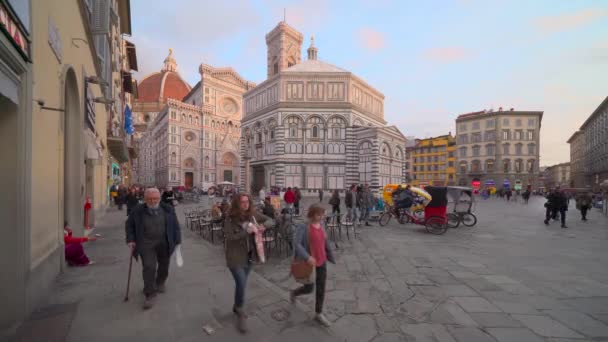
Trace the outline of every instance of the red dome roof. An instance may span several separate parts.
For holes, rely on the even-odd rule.
[[[137,101],[142,102],[157,102],[160,98],[163,103],[169,98],[181,100],[188,94],[191,89],[190,85],[181,78],[176,72],[168,71],[163,71],[161,72],[153,73],[142,80],[138,86],[138,96]]]

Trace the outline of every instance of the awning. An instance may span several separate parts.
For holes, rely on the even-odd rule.
[[[97,160],[101,159],[103,155],[102,148],[101,144],[97,140],[97,138],[94,133],[87,129],[85,134],[86,148],[85,155],[87,160]]]
[[[14,103],[14,104],[18,105],[19,103],[18,89],[18,85],[8,77],[2,72],[0,72],[0,95],[6,97]]]
[[[119,163],[123,163],[129,161],[129,155],[126,143],[122,137],[110,137],[110,135],[107,139],[108,149],[111,154]]]

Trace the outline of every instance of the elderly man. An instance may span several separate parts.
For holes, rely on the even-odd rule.
[[[146,298],[144,304],[144,310],[152,307],[157,293],[165,293],[165,282],[168,276],[170,257],[176,246],[181,243],[181,231],[173,206],[161,202],[161,196],[158,188],[148,188],[143,195],[145,203],[137,206],[133,209],[126,223],[126,240],[129,247],[135,254],[141,256],[143,268],[144,292]]]

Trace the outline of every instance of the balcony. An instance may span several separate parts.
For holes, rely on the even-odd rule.
[[[112,120],[109,128],[107,134],[107,141],[108,149],[110,153],[118,162],[123,163],[129,161],[129,156],[130,154],[128,149],[127,140],[126,142],[127,137],[120,121]]]

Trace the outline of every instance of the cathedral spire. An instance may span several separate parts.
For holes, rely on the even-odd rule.
[[[169,49],[169,55],[165,58],[164,63],[164,65],[162,71],[168,71],[175,72],[177,69],[177,65],[176,61],[173,56],[173,51],[170,47]]]
[[[311,36],[311,41],[310,46],[307,50],[308,54],[308,60],[317,60],[317,56],[318,50],[315,46],[314,43],[314,36],[315,35]]]

